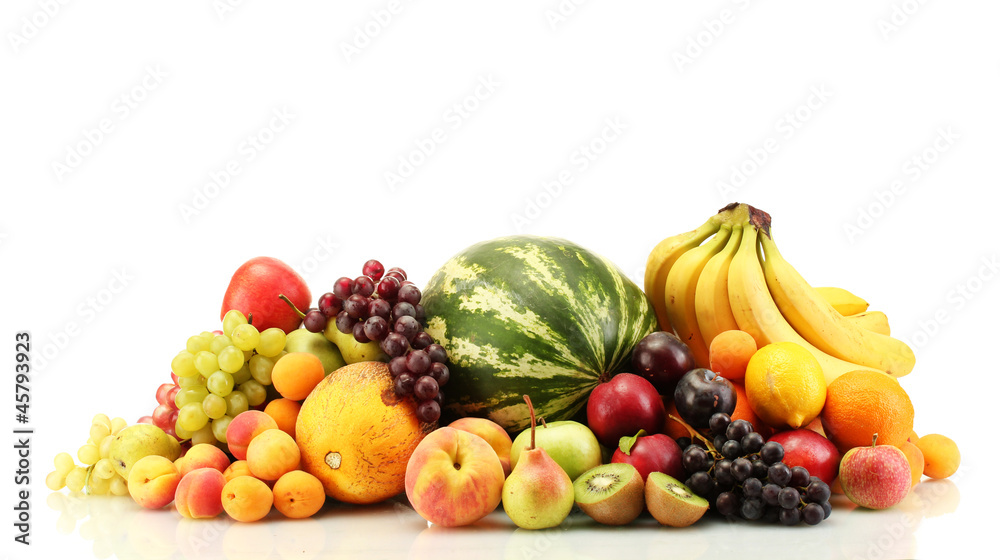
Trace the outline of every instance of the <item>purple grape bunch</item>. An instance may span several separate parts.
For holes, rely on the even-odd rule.
[[[390,357],[389,368],[394,380],[395,392],[401,396],[412,394],[417,403],[416,415],[420,421],[431,423],[440,418],[443,395],[441,388],[449,379],[446,351],[424,330],[424,309],[421,303],[421,289],[407,279],[406,271],[397,267],[386,270],[379,261],[373,259],[366,262],[362,268],[362,275],[355,278],[343,277],[337,279],[331,292],[324,293],[318,298],[317,307],[308,311],[303,318],[303,326],[311,332],[323,332],[332,318],[335,326],[342,333],[352,335],[359,343],[378,342],[383,352]]]

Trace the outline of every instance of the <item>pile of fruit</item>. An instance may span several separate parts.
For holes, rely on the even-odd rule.
[[[289,519],[316,516],[328,499],[354,504],[375,503],[404,493],[416,512],[442,527],[473,524],[501,506],[517,527],[536,529],[559,526],[575,506],[599,523],[624,526],[646,512],[664,526],[687,527],[706,515],[789,525],[817,525],[832,514],[831,495],[841,493],[860,507],[879,509],[896,506],[924,476],[943,479],[957,472],[960,457],[956,443],[943,435],[913,433],[914,406],[897,378],[912,372],[916,358],[906,344],[890,335],[887,316],[844,289],[811,287],[777,250],[768,214],[744,204],[732,204],[695,230],[665,239],[650,254],[642,290],[608,260],[566,240],[528,236],[504,237],[473,245],[446,262],[421,291],[402,270],[368,260],[357,278],[341,277],[315,302],[301,277],[281,261],[261,256],[238,268],[223,299],[220,329],[191,336],[171,362],[171,381],[156,389],[157,408],[133,425],[98,414],[76,458],[60,452],[46,483],[53,490],[129,496],[146,509],[172,507],[184,518],[211,518],[225,513],[238,522],[263,519],[274,509]]]

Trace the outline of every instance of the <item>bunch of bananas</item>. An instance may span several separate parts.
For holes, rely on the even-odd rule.
[[[698,228],[663,240],[650,253],[645,274],[645,291],[652,301],[662,329],[675,332],[688,346],[699,367],[708,367],[709,345],[716,335],[727,330],[739,329],[749,333],[760,347],[775,342],[797,342],[815,356],[822,367],[828,383],[843,373],[860,369],[876,370],[897,377],[905,375],[913,369],[915,355],[904,342],[889,336],[888,320],[883,312],[867,311],[868,303],[842,288],[813,288],[781,255],[770,232],[770,215],[747,204],[732,203]]]

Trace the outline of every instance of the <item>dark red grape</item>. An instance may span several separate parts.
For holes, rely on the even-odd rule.
[[[423,323],[426,317],[425,310],[423,305],[418,303],[414,305],[414,310],[415,312],[414,317],[419,321]]]
[[[364,333],[369,340],[375,340],[379,341],[383,340],[388,333],[388,322],[383,318],[379,316],[371,316],[364,323]]]
[[[790,487],[786,487],[781,489],[778,495],[778,505],[786,509],[791,509],[798,506],[800,498],[799,492],[794,488]]]
[[[421,331],[416,334],[411,342],[411,346],[415,349],[424,349],[433,343],[433,339],[428,333]]]
[[[409,344],[407,340],[403,335],[394,332],[388,334],[385,339],[381,341],[381,347],[384,352],[391,357],[395,357],[404,356],[409,349]]]
[[[791,468],[791,477],[788,485],[798,488],[806,487],[810,482],[809,470],[801,466],[795,466]]]
[[[439,403],[434,400],[429,400],[420,403],[417,407],[416,412],[416,416],[421,422],[430,423],[436,422],[440,417],[441,411]]]
[[[363,264],[362,273],[377,282],[381,279],[385,271],[383,265],[378,260],[372,259]]]
[[[738,419],[731,422],[726,431],[727,439],[739,441],[746,435],[753,431],[753,426],[749,421],[742,419]]]
[[[357,319],[365,318],[368,306],[368,299],[358,294],[352,294],[343,304],[343,310],[347,312],[352,318]]]
[[[813,481],[806,487],[805,494],[806,499],[812,502],[820,503],[828,501],[831,495],[831,491],[828,485],[821,481]]]
[[[434,398],[433,400],[437,402],[440,405],[444,404],[443,403],[444,395],[444,391],[439,389],[438,393]]]
[[[758,453],[761,449],[764,443],[764,439],[758,432],[752,432],[742,437],[741,444],[745,453],[751,454]]]
[[[727,413],[717,412],[710,417],[709,422],[709,428],[713,436],[724,436],[728,427],[731,422],[731,417]]]
[[[407,341],[411,341],[416,334],[423,328],[418,321],[412,317],[404,315],[396,319],[393,328],[394,332],[403,335]]]
[[[341,277],[334,283],[333,292],[338,299],[345,300],[354,293],[354,281],[346,277]]]
[[[743,492],[746,497],[758,497],[762,495],[762,489],[763,485],[760,479],[756,478],[747,478],[743,483]]]
[[[336,322],[336,326],[339,331],[344,334],[353,334],[353,328],[355,323],[355,319],[351,317],[347,311],[344,310],[337,314]]]
[[[303,325],[309,332],[316,333],[322,332],[325,328],[327,323],[327,317],[321,312],[317,310],[307,312],[303,320]]]
[[[439,387],[436,381],[429,376],[421,376],[416,381],[414,385],[414,396],[419,400],[428,400],[432,399],[437,395]]]
[[[354,294],[358,294],[366,298],[370,297],[375,292],[375,285],[371,278],[363,275],[356,278],[354,282]]]
[[[786,464],[779,462],[769,466],[768,471],[768,480],[776,485],[783,487],[787,485],[791,477],[791,471]]]
[[[399,277],[400,282],[405,281],[407,278],[406,272],[402,269],[398,267],[392,267],[386,271],[386,275],[394,275]]]
[[[448,368],[444,363],[438,362],[432,362],[429,369],[429,375],[437,381],[439,386],[444,386],[450,378],[450,372]]]
[[[389,371],[393,377],[397,377],[403,373],[407,372],[406,360],[406,356],[398,356],[393,358],[389,362]]]
[[[805,506],[802,510],[801,515],[804,522],[809,525],[816,525],[826,518],[826,514],[823,507],[820,504],[812,503]]]
[[[723,515],[732,515],[736,513],[740,505],[738,496],[733,492],[726,491],[719,494],[715,503],[717,511]]]
[[[400,282],[395,276],[390,276],[382,279],[377,286],[377,293],[380,298],[389,301],[395,301],[400,287]]]
[[[751,476],[752,472],[752,462],[743,457],[737,457],[732,463],[730,469],[734,479],[738,482],[743,482]]]
[[[382,299],[374,298],[369,301],[368,308],[368,317],[378,316],[388,320],[390,316],[392,305],[387,301]]]
[[[413,373],[417,375],[422,375],[426,373],[430,367],[431,361],[426,352],[422,350],[412,350],[407,356],[407,368]]]
[[[760,457],[767,465],[771,465],[782,460],[784,456],[784,450],[780,443],[772,441],[764,444],[760,451]]]
[[[764,501],[760,498],[748,498],[743,501],[740,509],[740,513],[743,518],[750,520],[760,519],[764,513]]]
[[[726,458],[730,460],[734,460],[742,455],[742,449],[740,443],[734,440],[729,440],[724,443],[721,449],[719,449],[720,453]]]
[[[801,514],[798,508],[788,509],[783,508],[779,514],[779,520],[781,524],[788,526],[797,525],[801,519]]]
[[[439,344],[435,343],[431,344],[424,349],[433,362],[438,362],[443,363],[447,361],[447,354],[444,348]]]
[[[357,322],[353,327],[353,335],[356,341],[362,344],[369,342],[371,339],[366,335],[365,331],[365,327],[366,323],[361,322]]]
[[[407,302],[398,302],[393,307],[391,317],[393,319],[397,319],[404,316],[415,317],[415,310],[413,305]]]
[[[416,285],[408,284],[400,287],[397,297],[399,301],[406,302],[415,305],[419,303],[421,299],[421,291]]]
[[[403,373],[395,378],[394,387],[396,393],[401,396],[412,393],[416,381],[413,375],[408,373]]]
[[[772,505],[778,505],[778,496],[781,490],[781,489],[777,484],[771,483],[763,485],[761,495],[767,504]]]

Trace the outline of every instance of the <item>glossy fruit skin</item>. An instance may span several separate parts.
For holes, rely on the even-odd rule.
[[[220,317],[220,321],[230,309],[237,309],[247,316],[253,314],[252,324],[260,331],[273,327],[279,328],[287,334],[298,328],[303,320],[288,304],[277,297],[282,293],[301,310],[309,309],[312,297],[304,279],[288,265],[279,259],[261,256],[250,259],[238,268],[232,277],[224,296]]]
[[[734,412],[736,404],[736,394],[731,382],[708,369],[699,368],[690,371],[682,377],[674,392],[674,400],[678,411],[684,420],[696,429],[707,428],[709,419],[715,412],[723,412],[730,415]]]
[[[685,479],[686,475],[682,461],[682,451],[674,439],[664,433],[638,437],[627,455],[619,447],[615,449],[610,462],[615,463],[627,463],[635,466],[645,480],[651,472],[662,472],[676,479]]]
[[[600,379],[628,370],[631,350],[642,338],[657,329],[657,319],[647,296],[611,261],[568,241],[554,238],[521,235],[498,238],[470,246],[445,263],[432,277],[423,292],[428,334],[447,350],[451,375],[443,410],[444,418],[471,416],[487,417],[515,434],[529,426],[528,410],[521,396],[532,394],[538,416],[548,421],[568,420],[581,410]]]
[[[633,372],[651,382],[659,394],[667,396],[672,395],[678,382],[688,371],[695,369],[696,365],[690,350],[676,335],[663,331],[657,331],[646,336],[634,348],[632,356]]]
[[[633,436],[641,429],[651,434],[662,431],[666,416],[662,399],[653,385],[643,377],[629,373],[622,373],[615,376],[608,382],[599,384],[592,392],[587,404],[587,424],[594,433],[600,443],[608,447],[613,447],[617,445],[621,437]]]
[[[838,474],[841,459],[840,454],[835,445],[826,438],[812,430],[801,428],[777,433],[767,440],[780,443],[785,451],[782,461],[790,467],[799,466],[805,467],[811,475],[819,478],[828,485],[832,485]]]

